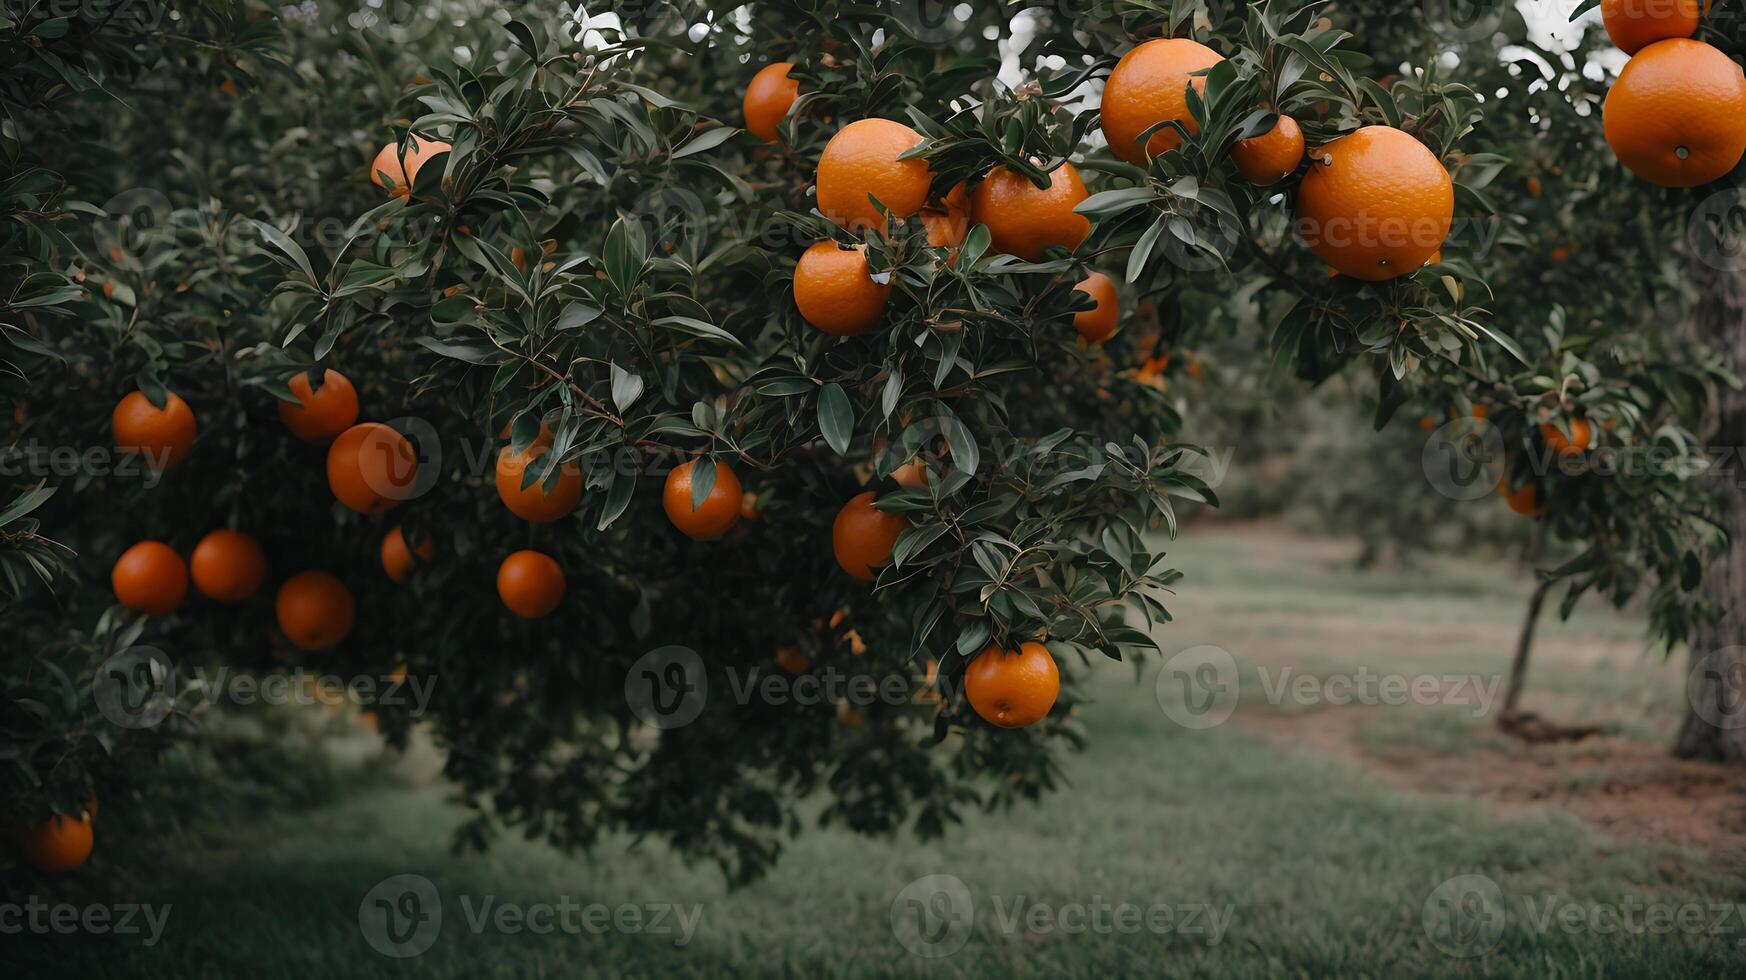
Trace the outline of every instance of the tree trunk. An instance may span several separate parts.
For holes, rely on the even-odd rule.
[[[1518,639],[1518,644],[1510,669],[1504,701],[1496,720],[1500,727],[1509,729],[1519,712],[1519,703],[1525,680],[1525,674],[1534,639],[1537,624],[1541,616],[1546,597],[1552,586],[1551,581],[1542,581],[1536,587],[1531,597],[1525,621]]]
[[[1702,590],[1722,611],[1720,619],[1693,630],[1687,713],[1673,749],[1677,757],[1746,763],[1746,464],[1740,456],[1746,449],[1746,393],[1725,388],[1718,392],[1714,411],[1704,434],[1712,459],[1719,459],[1718,490],[1722,505],[1722,523],[1731,537],[1731,547],[1707,569]],[[1746,377],[1746,270],[1725,269],[1727,256],[1699,254],[1691,264],[1701,292],[1695,323],[1700,340],[1723,355],[1735,376]]]

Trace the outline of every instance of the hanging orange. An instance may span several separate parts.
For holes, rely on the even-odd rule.
[[[694,509],[692,503],[692,472],[695,461],[688,461],[670,471],[665,482],[662,499],[665,512],[676,528],[694,540],[706,540],[721,537],[740,520],[743,492],[741,484],[734,472],[724,462],[715,462],[715,482],[700,506]]]
[[[542,619],[558,608],[567,589],[565,577],[556,561],[544,553],[524,549],[510,555],[500,564],[496,582],[501,601],[510,611],[524,619]]]
[[[277,621],[286,638],[299,649],[310,652],[325,651],[338,645],[350,634],[355,622],[355,601],[347,588],[336,576],[320,571],[304,571],[283,582],[276,597],[275,608]]]
[[[260,546],[251,535],[232,530],[215,530],[204,537],[194,548],[189,561],[191,575],[196,588],[206,597],[220,602],[237,603],[253,597],[265,582],[267,571],[265,555]]]
[[[863,581],[874,581],[877,577],[876,567],[889,561],[896,542],[904,530],[910,526],[909,520],[901,515],[882,512],[875,507],[876,493],[868,491],[851,498],[840,510],[833,523],[832,535],[833,551],[840,566],[850,575]]]
[[[19,856],[28,864],[43,873],[65,873],[76,869],[85,863],[93,849],[94,839],[92,822],[88,816],[78,818],[57,814],[45,821],[19,833],[17,843]]]
[[[926,202],[931,174],[928,162],[918,157],[899,161],[898,156],[923,142],[921,136],[905,124],[873,117],[849,123],[830,139],[820,157],[816,176],[818,210],[847,231],[861,232],[867,229],[885,230],[885,222],[868,198],[871,194],[899,221],[916,213]]]
[[[329,368],[324,374],[321,388],[313,391],[307,371],[300,372],[289,381],[288,388],[300,403],[296,405],[280,400],[277,406],[281,421],[295,437],[305,442],[326,443],[337,437],[356,422],[359,414],[359,401],[355,388],[345,376]]]
[[[141,455],[146,465],[155,470],[166,470],[179,464],[189,452],[197,433],[196,419],[186,402],[173,392],[167,392],[164,408],[155,407],[143,392],[134,391],[122,398],[112,412],[112,429],[117,448],[123,452]]]
[[[1709,43],[1686,39],[1670,39],[1651,44],[1629,60],[1609,92],[1603,106],[1603,132],[1617,159],[1644,180],[1663,187],[1692,187],[1716,181],[1732,171],[1746,152],[1746,80],[1740,65]]]
[[[1239,170],[1250,183],[1260,187],[1273,186],[1297,169],[1305,153],[1305,138],[1296,120],[1286,115],[1279,115],[1272,129],[1260,136],[1240,141],[1232,148],[1231,155]]]
[[[790,62],[775,62],[765,67],[755,74],[748,85],[742,104],[746,129],[767,142],[778,142],[777,127],[798,98],[799,83],[787,74],[793,66]]]
[[[416,548],[410,548],[402,527],[396,526],[383,539],[380,546],[380,560],[386,574],[396,583],[404,583],[417,564],[427,563],[434,560],[436,553],[434,539],[427,533],[422,535]]]
[[[1090,296],[1097,303],[1092,309],[1075,313],[1074,322],[1077,333],[1089,343],[1102,343],[1115,333],[1120,317],[1119,298],[1113,281],[1103,273],[1092,271],[1088,277],[1076,285],[1075,289]]]
[[[1591,443],[1592,429],[1589,422],[1582,418],[1572,418],[1569,422],[1570,433],[1568,437],[1559,426],[1549,423],[1540,425],[1539,432],[1545,445],[1560,457],[1569,458],[1580,456],[1585,452]]]
[[[806,321],[823,332],[837,336],[859,335],[875,327],[882,318],[892,285],[889,281],[883,284],[873,281],[863,244],[846,250],[830,240],[811,245],[796,264],[793,283],[796,307]]]
[[[515,454],[509,446],[501,450],[496,464],[495,479],[496,488],[503,503],[516,516],[534,523],[552,523],[572,513],[579,504],[583,493],[583,479],[578,465],[574,462],[560,464],[558,478],[548,491],[542,478],[523,489],[526,470],[533,465],[536,471],[545,464],[534,465],[549,452],[547,445],[536,442],[520,454]]]
[[[1311,164],[1298,193],[1298,229],[1317,256],[1341,273],[1359,279],[1379,282],[1417,271],[1443,246],[1453,224],[1454,196],[1452,181],[1439,159],[1422,143],[1402,130],[1369,125],[1310,152]]]
[[[1698,0],[1602,0],[1600,7],[1605,28],[1612,42],[1626,54],[1633,55],[1652,43],[1671,38],[1691,38],[1699,27],[1700,13]]]
[[[1002,166],[995,167],[977,186],[972,196],[971,223],[987,225],[993,249],[1034,262],[1043,259],[1047,248],[1058,245],[1072,252],[1087,237],[1091,227],[1089,220],[1073,210],[1089,196],[1076,168],[1070,163],[1065,163],[1049,174],[1049,187],[1039,188],[1028,179]]]
[[[118,601],[127,608],[156,617],[168,615],[177,608],[186,595],[189,579],[187,566],[177,552],[161,541],[147,540],[136,543],[124,552],[113,567],[111,578],[113,591]]]
[[[1159,123],[1171,120],[1181,123],[1191,135],[1199,131],[1188,110],[1186,92],[1191,83],[1198,94],[1205,91],[1205,76],[1193,74],[1210,68],[1224,59],[1216,51],[1188,38],[1164,38],[1144,42],[1123,55],[1105,83],[1100,105],[1102,129],[1113,153],[1126,162],[1144,166],[1148,160],[1178,147],[1183,137],[1173,128],[1165,125],[1154,132],[1142,149],[1139,136]]]
[[[413,134],[402,158],[399,143],[392,142],[385,144],[376,155],[371,165],[371,180],[378,186],[390,190],[391,196],[402,197],[408,196],[420,170],[431,157],[452,150],[451,144],[440,140],[428,140]],[[384,177],[393,184],[391,188]]]
[[[1058,668],[1046,647],[1038,642],[1025,642],[1015,651],[1004,650],[991,643],[966,668],[964,680],[966,697],[978,715],[991,724],[1004,728],[1020,728],[1035,723],[1048,715],[1058,697],[1060,684]]]
[[[341,434],[330,447],[326,465],[330,488],[338,500],[352,510],[366,514],[380,514],[391,510],[413,495],[418,473],[418,463],[411,444],[403,435],[385,424],[372,422],[353,426]]]

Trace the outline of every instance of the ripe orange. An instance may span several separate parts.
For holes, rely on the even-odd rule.
[[[88,817],[77,818],[56,814],[44,822],[19,832],[17,841],[20,857],[39,871],[47,873],[64,873],[77,869],[88,859],[94,844],[92,823]]]
[[[1232,158],[1245,179],[1257,186],[1266,187],[1277,183],[1296,170],[1305,153],[1305,140],[1301,129],[1295,119],[1286,115],[1279,115],[1273,128],[1263,135],[1238,142],[1231,151]]]
[[[353,426],[341,434],[330,447],[326,462],[328,480],[335,497],[348,508],[363,514],[380,514],[389,511],[411,496],[417,477],[418,465],[411,443],[401,434],[385,424],[371,422]]]
[[[153,540],[146,540],[134,544],[121,555],[112,569],[112,587],[117,600],[127,608],[156,617],[164,616],[174,611],[185,597],[189,582],[188,569],[180,555],[166,544]]]
[[[1601,10],[1604,24],[1609,37],[1615,45],[1627,54],[1633,55],[1654,42],[1671,38],[1691,38],[1699,26],[1700,14],[1698,0],[1601,0]]]
[[[321,389],[312,390],[307,370],[300,372],[290,380],[288,387],[301,403],[296,406],[284,401],[278,401],[278,411],[283,424],[300,440],[312,443],[328,443],[355,423],[359,414],[359,404],[356,391],[348,378],[336,371],[329,369],[324,373]]]
[[[748,85],[742,104],[746,129],[768,142],[777,142],[777,128],[798,97],[799,82],[788,77],[792,64],[788,62],[775,62],[765,67],[755,74]]]
[[[231,530],[215,530],[204,537],[196,546],[191,554],[189,564],[193,582],[201,594],[216,601],[234,603],[245,601],[257,593],[266,579],[267,567],[265,556],[259,544],[248,534]]]
[[[275,606],[277,620],[281,630],[292,644],[302,650],[311,652],[324,651],[335,647],[349,635],[355,623],[355,603],[347,587],[333,575],[320,571],[305,571],[285,581],[279,588]]]
[[[915,214],[926,202],[931,168],[924,159],[897,160],[898,156],[921,143],[921,136],[905,124],[872,117],[849,123],[833,136],[821,154],[817,172],[817,205],[823,214],[847,230],[884,229],[886,223],[867,197],[872,194],[898,221]]]
[[[1074,212],[1075,207],[1087,199],[1088,194],[1076,168],[1071,163],[1064,163],[1049,175],[1051,185],[1040,190],[1028,179],[1000,165],[991,170],[977,186],[972,196],[971,222],[988,226],[993,249],[1031,261],[1040,261],[1048,247],[1059,245],[1071,252],[1086,238],[1091,227],[1088,219]]]
[[[811,245],[796,264],[793,287],[796,305],[803,318],[822,331],[837,336],[854,336],[872,329],[881,320],[892,286],[891,282],[880,284],[872,279],[863,244],[845,250],[831,240]]]
[[[1087,278],[1076,285],[1075,289],[1092,297],[1096,304],[1093,309],[1074,313],[1074,324],[1079,336],[1090,343],[1102,343],[1115,333],[1120,315],[1119,300],[1114,283],[1109,277],[1100,272],[1093,271]]]
[[[938,248],[946,248],[951,250],[947,265],[955,265],[957,258],[957,249],[964,243],[971,225],[969,195],[964,184],[959,182],[938,204],[924,208],[918,215],[924,227],[929,245]]]
[[[888,514],[875,509],[875,492],[869,491],[855,496],[843,506],[834,520],[832,534],[834,554],[840,566],[850,575],[863,581],[873,581],[878,577],[874,567],[885,564],[890,558],[897,539],[910,523],[907,518],[897,514]]]
[[[1191,135],[1199,131],[1187,108],[1186,91],[1191,83],[1198,92],[1204,92],[1205,76],[1191,77],[1192,73],[1208,69],[1224,59],[1217,52],[1191,39],[1171,38],[1150,40],[1132,49],[1119,60],[1105,84],[1101,101],[1101,121],[1103,132],[1114,154],[1127,162],[1139,165],[1180,145],[1182,137],[1168,125],[1157,130],[1142,148],[1138,139],[1147,130],[1165,120],[1178,120]]]
[[[1343,274],[1368,281],[1383,281],[1414,272],[1442,247],[1452,226],[1454,201],[1452,181],[1438,158],[1417,139],[1399,129],[1369,125],[1310,152],[1310,168],[1298,194],[1298,222],[1301,235],[1320,258]]]
[[[1592,430],[1588,420],[1580,418],[1572,418],[1569,423],[1570,432],[1568,436],[1555,424],[1542,424],[1539,428],[1542,442],[1558,456],[1568,458],[1580,456],[1589,447],[1592,436]]]
[[[397,583],[404,583],[414,569],[416,564],[433,561],[436,553],[434,540],[428,533],[421,535],[416,549],[410,548],[402,528],[396,525],[383,539],[380,546],[380,560],[386,574]]]
[[[1540,517],[1546,513],[1546,508],[1540,503],[1536,488],[1532,483],[1526,484],[1514,491],[1510,490],[1506,482],[1500,482],[1499,493],[1504,496],[1510,509],[1519,515],[1531,517]]]
[[[566,592],[567,586],[562,570],[554,559],[542,552],[523,550],[510,555],[501,563],[497,577],[497,587],[501,600],[510,611],[524,619],[538,619],[546,617],[556,610]]]
[[[378,186],[389,190],[389,184],[384,182],[384,174],[392,183],[391,196],[408,196],[420,170],[431,156],[451,151],[450,143],[438,140],[427,140],[414,134],[405,152],[403,168],[399,144],[392,142],[385,144],[377,154],[371,165],[371,180]]]
[[[810,669],[811,661],[795,646],[782,646],[777,649],[774,659],[781,668],[792,675],[800,675],[805,673]]]
[[[166,470],[177,465],[189,452],[197,432],[196,419],[186,402],[173,392],[167,392],[163,409],[156,408],[142,391],[134,391],[122,398],[112,412],[112,427],[117,448],[123,452],[141,454],[145,463],[153,469]]]
[[[526,471],[532,464],[537,473],[543,464],[535,465],[549,450],[547,445],[536,442],[518,455],[508,446],[501,450],[497,461],[495,475],[496,489],[504,505],[519,518],[535,523],[552,523],[574,512],[580,501],[583,491],[583,479],[578,465],[573,462],[560,464],[558,478],[548,492],[542,479],[522,489]]]
[[[1603,130],[1618,161],[1648,182],[1664,187],[1691,187],[1715,181],[1733,170],[1746,150],[1746,77],[1738,64],[1710,44],[1685,38],[1659,41],[1641,50],[1624,67],[1603,104]]]
[[[992,643],[988,646],[967,666],[965,674],[965,693],[976,713],[989,723],[1004,728],[1020,728],[1035,723],[1047,715],[1056,701],[1060,687],[1058,668],[1045,646],[1036,642],[1024,642],[1017,651],[1004,650]]]
[[[742,487],[736,475],[725,463],[717,461],[715,482],[700,506],[694,510],[692,504],[692,469],[695,461],[687,461],[671,471],[666,479],[663,492],[663,504],[666,514],[677,529],[695,540],[706,540],[719,537],[735,526],[741,516]]]

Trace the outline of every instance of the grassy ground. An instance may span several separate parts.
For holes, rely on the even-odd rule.
[[[96,976],[605,976],[1198,976],[1313,975],[1684,976],[1741,971],[1746,887],[1699,852],[1605,837],[1566,813],[1504,811],[1483,802],[1403,791],[1352,762],[1286,746],[1246,719],[1261,713],[1319,711],[1317,704],[1272,705],[1249,679],[1255,669],[1424,673],[1500,673],[1526,594],[1525,582],[1493,567],[1460,564],[1359,574],[1342,568],[1343,548],[1248,530],[1202,530],[1181,543],[1179,564],[1190,572],[1165,651],[1216,643],[1243,665],[1243,705],[1232,722],[1204,731],[1176,726],[1159,707],[1154,662],[1140,682],[1116,665],[1091,678],[1084,716],[1092,750],[1066,761],[1072,787],[1033,808],[981,818],[943,842],[864,840],[840,831],[807,832],[767,880],[730,894],[711,867],[687,867],[659,846],[618,841],[576,859],[515,840],[482,857],[453,858],[446,847],[458,813],[438,786],[382,785],[338,805],[234,829],[231,845],[135,897],[172,906],[161,943],[76,936],[9,946],[31,967]],[[1650,735],[1667,726],[1679,696],[1678,674],[1642,652],[1640,623],[1592,610],[1549,629],[1534,695],[1570,714],[1620,714]],[[700,916],[691,937],[615,930],[568,935],[472,927],[468,913],[488,898],[498,903],[681,904]],[[379,880],[406,872],[429,878],[442,900],[442,933],[423,955],[398,961],[372,951],[359,927],[360,900]],[[912,955],[893,937],[893,901],[909,882],[936,873],[962,880],[975,907],[963,949],[935,960]],[[1462,707],[1374,707],[1376,739],[1404,753],[1466,750],[1485,726]],[[1475,958],[1449,956],[1425,927],[1428,900],[1434,922],[1450,907],[1502,932]],[[1608,930],[1607,909],[1665,905],[1676,926],[1661,935]],[[1110,904],[1175,918],[1170,928],[1119,929]],[[1481,874],[1497,892],[1476,906],[1472,894],[1444,881]]]

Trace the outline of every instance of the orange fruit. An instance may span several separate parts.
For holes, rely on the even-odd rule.
[[[117,599],[124,607],[156,617],[168,615],[178,607],[186,594],[189,582],[188,569],[180,555],[166,544],[152,539],[133,544],[120,557],[112,568],[112,588]]]
[[[972,196],[971,222],[988,226],[993,249],[1034,262],[1042,259],[1048,246],[1061,246],[1072,252],[1085,238],[1091,227],[1088,219],[1074,212],[1074,208],[1087,199],[1088,194],[1076,168],[1071,163],[1064,163],[1049,175],[1050,183],[1047,188],[1038,188],[1027,178],[1000,166],[991,170],[977,186]]]
[[[77,869],[88,859],[94,844],[92,823],[88,817],[77,818],[56,814],[44,822],[19,833],[17,843],[20,857],[31,866],[44,873],[64,873]]]
[[[402,159],[399,143],[393,142],[385,144],[376,155],[371,165],[371,179],[377,186],[390,189],[384,178],[392,182],[391,196],[408,196],[412,185],[416,183],[417,175],[429,157],[451,151],[451,144],[438,140],[429,140],[413,135]]]
[[[417,564],[426,563],[434,560],[436,551],[434,541],[428,533],[421,535],[416,549],[409,547],[402,527],[396,526],[383,539],[380,546],[380,561],[385,572],[395,583],[404,583]]]
[[[767,142],[778,142],[777,128],[798,97],[798,81],[789,78],[788,74],[793,65],[788,62],[775,62],[765,67],[755,74],[748,85],[742,105],[746,129]]]
[[[947,265],[955,265],[957,258],[957,249],[964,243],[971,225],[969,196],[964,183],[960,182],[936,205],[932,205],[919,212],[919,218],[923,225],[929,246],[951,249]]]
[[[503,603],[510,611],[524,619],[539,619],[547,616],[557,609],[567,589],[565,577],[556,561],[544,553],[523,549],[510,555],[501,563],[497,576],[497,589]]]
[[[881,320],[892,286],[890,282],[881,284],[873,280],[863,244],[846,249],[829,240],[811,245],[796,263],[793,286],[796,305],[803,318],[823,332],[837,336],[854,336],[870,330]]]
[[[312,443],[327,443],[353,425],[359,416],[359,402],[355,388],[345,376],[329,368],[324,374],[321,389],[312,390],[308,372],[300,372],[290,380],[288,387],[301,403],[296,405],[280,400],[277,405],[282,423],[300,440]]]
[[[1698,28],[1700,17],[1698,0],[1602,0],[1600,7],[1605,28],[1611,41],[1626,54],[1633,55],[1654,42],[1672,38],[1691,38]]]
[[[117,448],[123,452],[140,454],[149,467],[159,470],[166,470],[177,465],[189,452],[197,432],[196,419],[186,402],[173,392],[167,392],[163,409],[157,408],[143,392],[135,391],[123,397],[114,408],[112,415],[112,427]]]
[[[320,571],[304,571],[287,580],[280,586],[275,603],[276,617],[281,630],[293,645],[304,651],[317,652],[334,648],[350,634],[355,622],[355,603],[347,587],[336,576]]]
[[[1120,315],[1118,295],[1113,281],[1103,273],[1092,271],[1088,277],[1076,285],[1075,289],[1092,297],[1096,304],[1093,309],[1074,313],[1074,325],[1080,337],[1091,343],[1102,343],[1115,333]]]
[[[196,546],[190,556],[189,566],[194,585],[207,598],[226,603],[242,602],[254,596],[265,582],[267,571],[266,559],[260,546],[251,535],[232,530],[215,530],[204,537]]]
[[[886,119],[870,118],[848,123],[832,137],[821,154],[817,171],[817,204],[822,214],[848,230],[859,232],[869,228],[884,230],[885,222],[868,198],[872,194],[898,221],[914,215],[926,202],[931,172],[927,161],[917,158],[899,161],[898,156],[923,142],[921,136],[907,125]]]
[[[743,493],[740,482],[734,472],[724,463],[717,461],[715,482],[700,506],[692,509],[692,469],[695,461],[688,461],[670,471],[666,479],[663,492],[663,506],[667,515],[676,528],[694,540],[706,540],[719,537],[735,526],[740,518]]]
[[[758,495],[750,491],[742,492],[740,507],[740,515],[742,520],[757,520],[759,516],[758,503]]]
[[[881,512],[875,508],[876,493],[869,491],[853,497],[840,510],[834,521],[832,531],[833,551],[840,566],[850,575],[863,581],[874,581],[877,576],[874,568],[889,561],[897,539],[909,525],[909,520],[901,515]]]
[[[1543,184],[1539,177],[1529,177],[1527,183],[1527,187],[1528,191],[1532,197],[1537,198],[1541,197],[1543,190]]]
[[[1017,651],[1004,650],[994,643],[987,646],[966,668],[964,683],[966,695],[976,713],[991,724],[1004,728],[1020,728],[1035,723],[1047,715],[1056,701],[1060,687],[1059,670],[1045,646],[1036,642],[1024,642]]]
[[[387,425],[373,422],[353,426],[341,434],[330,447],[326,463],[329,485],[336,498],[351,510],[366,514],[380,514],[389,511],[411,496],[417,477],[418,466],[411,443],[401,434]]]
[[[1180,121],[1190,134],[1199,132],[1187,109],[1186,90],[1191,83],[1198,92],[1204,92],[1205,76],[1190,77],[1224,60],[1217,52],[1193,40],[1176,38],[1150,40],[1133,48],[1120,59],[1106,81],[1101,100],[1101,127],[1113,153],[1129,163],[1143,166],[1152,158],[1180,146],[1181,136],[1168,125],[1155,131],[1143,148],[1138,141],[1143,132],[1166,120]]]
[[[1413,136],[1391,127],[1369,125],[1310,152],[1310,169],[1303,179],[1298,196],[1298,230],[1319,257],[1344,275],[1371,281],[1387,280],[1419,270],[1443,245],[1452,226],[1454,202],[1452,181],[1439,159]]]
[[[1603,130],[1617,160],[1646,181],[1664,187],[1692,187],[1714,181],[1731,172],[1746,152],[1746,77],[1737,63],[1708,43],[1685,39],[1668,39],[1651,44],[1631,58],[1610,90],[1603,106]]]
[[[548,453],[548,446],[537,442],[518,455],[508,446],[501,450],[497,461],[495,475],[496,489],[504,505],[519,518],[535,523],[550,523],[559,520],[573,512],[579,504],[583,491],[583,479],[578,465],[573,462],[560,464],[558,477],[547,492],[543,478],[524,488],[525,471]]]
[[[1257,186],[1266,187],[1277,183],[1296,170],[1305,153],[1305,140],[1301,129],[1295,119],[1286,115],[1279,115],[1272,129],[1262,135],[1236,143],[1231,152],[1232,158],[1245,179]]]
[[[1531,517],[1540,517],[1546,513],[1546,509],[1539,501],[1536,487],[1531,482],[1514,491],[1508,489],[1507,483],[1500,481],[1499,492],[1504,497],[1510,509],[1519,515]]]
[[[1570,458],[1580,456],[1589,447],[1592,436],[1591,426],[1586,419],[1574,418],[1569,421],[1570,432],[1568,436],[1556,425],[1548,423],[1539,427],[1541,438],[1545,445],[1560,457]]]
[[[811,661],[795,646],[782,646],[777,649],[774,659],[779,666],[791,675],[798,675],[806,673],[810,669]]]

